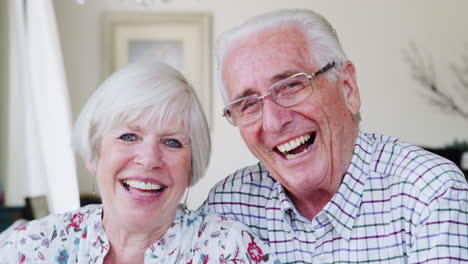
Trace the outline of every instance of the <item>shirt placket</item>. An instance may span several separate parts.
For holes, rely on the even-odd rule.
[[[316,243],[315,242],[314,253],[312,263],[333,263],[333,241],[332,236],[333,232],[333,226],[328,218],[325,213],[321,212],[320,214],[315,217],[312,221],[311,225],[313,230],[313,233]]]

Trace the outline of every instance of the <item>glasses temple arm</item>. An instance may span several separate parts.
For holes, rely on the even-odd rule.
[[[312,74],[312,77],[315,77],[327,71],[336,65],[336,63],[335,62],[331,62],[329,63],[322,68],[316,72]]]

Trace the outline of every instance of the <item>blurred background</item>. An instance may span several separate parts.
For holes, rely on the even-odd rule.
[[[390,135],[434,151],[451,159],[466,171],[468,166],[468,85],[468,15],[468,2],[463,0],[392,0],[327,0],[255,0],[167,0],[163,1],[137,0],[2,0],[0,4],[0,143],[0,201],[4,212],[8,211],[5,222],[15,214],[21,214],[28,204],[30,212],[42,212],[24,199],[42,198],[37,206],[46,208],[46,212],[59,212],[74,209],[81,203],[96,202],[99,194],[94,177],[85,168],[79,157],[73,154],[69,142],[70,126],[89,96],[112,71],[127,61],[149,54],[156,54],[185,73],[198,91],[210,121],[213,146],[212,158],[205,177],[190,190],[188,206],[195,209],[203,202],[212,186],[224,177],[239,168],[256,162],[242,141],[237,130],[221,117],[223,104],[218,91],[215,59],[212,52],[218,35],[225,30],[239,24],[249,17],[267,11],[282,8],[309,8],[324,15],[337,30],[342,45],[349,58],[355,63],[362,102],[362,131]]]

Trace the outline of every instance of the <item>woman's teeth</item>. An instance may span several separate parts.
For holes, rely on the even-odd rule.
[[[163,187],[159,185],[147,182],[136,180],[124,180],[123,182],[126,186],[131,187],[137,189],[148,191],[158,191],[163,189]]]

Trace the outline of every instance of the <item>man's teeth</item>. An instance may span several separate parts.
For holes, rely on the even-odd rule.
[[[303,144],[308,140],[310,139],[310,134],[307,134],[302,136],[285,143],[278,146],[277,145],[277,149],[283,154],[288,156],[285,156],[289,159],[288,155],[289,156],[293,156],[295,157],[301,154],[302,153],[298,154],[294,155],[295,154],[289,154],[285,153],[288,152],[296,148],[302,144]]]
[[[293,154],[285,154],[286,159],[291,160],[289,159],[293,159],[299,156],[308,151],[308,149],[304,149],[301,153]]]
[[[135,188],[143,190],[152,190],[156,191],[162,189],[162,186],[155,184],[152,183],[135,180],[125,180],[124,183],[129,186],[133,188]]]

